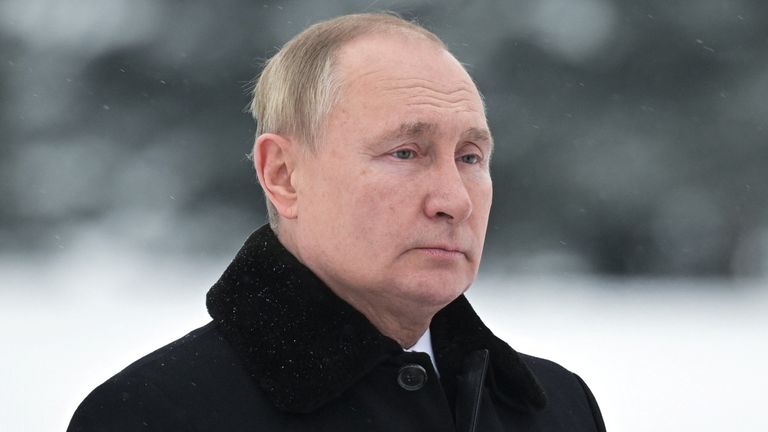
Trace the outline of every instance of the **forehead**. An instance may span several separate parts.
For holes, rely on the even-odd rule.
[[[451,111],[479,112],[485,118],[482,100],[472,80],[458,61],[441,46],[421,35],[407,31],[368,35],[349,42],[337,53],[336,70],[340,84],[341,103],[357,97],[365,100],[367,107],[382,102],[394,102],[403,106],[428,108],[431,104],[436,108]]]

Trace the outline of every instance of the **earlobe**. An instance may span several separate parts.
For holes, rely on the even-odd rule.
[[[265,133],[256,138],[253,149],[253,160],[259,181],[266,195],[281,217],[288,219],[293,219],[297,217],[297,193],[292,180],[292,176],[295,166],[295,155],[294,142],[289,138],[277,134]]]

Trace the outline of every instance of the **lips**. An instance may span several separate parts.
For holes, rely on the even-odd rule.
[[[456,252],[463,253],[463,249],[459,247],[446,245],[428,245],[424,246],[419,246],[415,248],[420,249],[434,249],[441,250],[449,252]]]
[[[455,246],[447,245],[429,245],[416,247],[414,249],[422,253],[432,256],[442,258],[448,258],[463,257],[467,255],[462,249]]]

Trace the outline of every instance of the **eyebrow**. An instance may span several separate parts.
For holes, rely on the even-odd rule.
[[[418,138],[433,134],[437,129],[437,125],[433,123],[421,121],[414,122],[410,122],[402,123],[398,129],[385,137],[389,140],[392,139],[414,138]]]
[[[463,139],[475,142],[483,142],[488,144],[491,149],[493,149],[493,140],[490,131],[486,129],[471,127],[465,131],[462,135]]]
[[[420,121],[402,123],[397,129],[383,135],[380,141],[391,141],[400,140],[408,138],[421,138],[435,133],[438,128],[435,123]],[[463,132],[461,136],[463,140],[486,143],[493,149],[493,140],[489,131],[483,128],[471,127]]]

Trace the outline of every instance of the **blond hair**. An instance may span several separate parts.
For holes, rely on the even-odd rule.
[[[256,137],[266,132],[290,136],[300,142],[308,151],[315,152],[323,133],[325,117],[336,101],[341,85],[335,73],[336,54],[346,43],[365,35],[390,32],[403,32],[421,35],[445,49],[444,43],[433,33],[416,23],[407,21],[391,13],[366,13],[342,16],[312,25],[286,43],[266,64],[256,82],[253,90],[250,111],[257,124]],[[270,224],[275,228],[277,224],[277,212],[268,198],[267,207]]]

